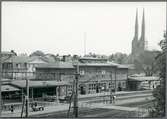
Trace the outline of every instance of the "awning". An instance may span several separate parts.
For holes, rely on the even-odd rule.
[[[2,85],[1,90],[2,92],[6,92],[19,91],[19,89],[10,85]]]
[[[46,87],[62,86],[70,85],[70,83],[65,81],[54,81],[56,80],[52,81],[54,80],[50,81],[38,81],[34,80],[36,81],[29,80],[29,87],[33,88]],[[26,80],[15,80],[11,82],[11,84],[19,88],[26,88]]]

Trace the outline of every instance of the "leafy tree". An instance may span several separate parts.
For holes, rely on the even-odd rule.
[[[39,56],[44,57],[45,55],[42,51],[38,50],[30,54],[30,57],[35,56]]]
[[[136,70],[136,71],[142,73],[140,72],[144,72],[146,76],[151,76],[156,72],[155,67],[156,66],[155,63],[155,59],[156,55],[160,52],[156,51],[145,51],[142,53],[134,59],[134,63]]]
[[[166,81],[165,79],[166,75],[166,54],[167,46],[166,42],[167,40],[166,33],[164,33],[164,38],[165,39],[161,40],[160,44],[159,44],[162,50],[162,52],[158,54],[156,58],[156,62],[158,65],[159,71],[160,71],[159,75],[161,80],[159,87],[158,85],[157,88],[153,91],[153,95],[155,98],[155,102],[154,106],[150,112],[150,116],[153,117],[164,117],[165,115],[165,91],[166,85],[165,87]]]
[[[11,50],[11,54],[12,52],[16,57],[17,55],[17,53],[13,50]]]
[[[127,58],[128,58],[127,54],[122,53],[118,52],[109,56],[109,61],[113,61],[120,64],[126,64],[127,62]]]

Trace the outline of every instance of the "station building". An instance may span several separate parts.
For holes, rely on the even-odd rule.
[[[35,58],[32,60],[28,60],[27,66],[34,63],[39,65],[35,65],[35,70],[32,71],[34,72],[28,72],[30,68],[32,69],[34,67],[27,68],[25,67],[26,72],[19,72],[21,74],[27,76],[27,74],[25,73],[33,73],[33,77],[28,77],[30,90],[29,89],[30,97],[33,99],[43,97],[47,95],[50,96],[55,96],[58,98],[62,96],[66,96],[72,93],[75,77],[77,69],[77,65],[79,68],[79,72],[78,91],[80,95],[88,94],[104,92],[109,92],[111,89],[113,92],[118,91],[122,91],[127,90],[128,68],[127,66],[118,64],[112,62],[108,62],[108,60],[103,58],[82,57],[77,60],[77,63],[73,62],[63,62],[49,63],[45,61],[40,58]],[[25,93],[26,95],[26,77],[21,77],[23,78],[12,79],[6,84],[12,86],[8,92],[12,92],[13,89],[17,94],[18,92],[20,96],[20,100]],[[5,94],[7,98],[7,91],[4,91],[4,96]]]
[[[71,94],[73,86],[73,81],[74,81],[77,68],[77,64],[79,68],[79,75],[80,73],[79,80],[79,93],[82,94],[86,94],[99,93],[103,91],[107,91],[106,92],[110,91],[110,86],[113,92],[118,91],[126,90],[127,88],[128,68],[128,67],[107,61],[107,59],[93,58],[87,58],[83,57],[85,58],[80,58],[78,63],[61,62],[54,64],[44,64],[36,67],[36,80],[45,80],[50,81],[48,80],[64,81],[68,82],[67,91],[67,95]]]

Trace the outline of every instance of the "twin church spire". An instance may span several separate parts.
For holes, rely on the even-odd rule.
[[[135,28],[135,39],[138,39],[138,8],[136,11],[136,15]]]
[[[141,38],[143,40],[145,40],[145,19],[144,8],[143,11],[143,16],[142,21],[142,25]]]
[[[141,39],[144,40],[145,40],[145,18],[144,7],[143,9],[143,13],[142,22],[141,35]],[[135,28],[135,39],[138,40],[138,28],[139,30],[138,25],[138,8],[136,11],[136,15]]]
[[[133,55],[137,55],[141,53],[145,50],[146,46],[145,35],[145,17],[144,8],[143,11],[142,21],[141,30],[141,36],[139,40],[138,36],[139,37],[138,31],[139,32],[138,28],[139,30],[138,23],[138,9],[136,9],[136,14],[135,27],[135,31],[134,38],[132,42],[132,53]]]

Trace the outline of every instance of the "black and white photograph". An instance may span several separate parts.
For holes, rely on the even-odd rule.
[[[154,2],[99,2],[81,2],[35,1],[1,1],[1,23],[0,56],[0,117],[33,118],[125,118],[164,118],[166,115],[166,53],[167,48],[166,15],[166,1]]]

